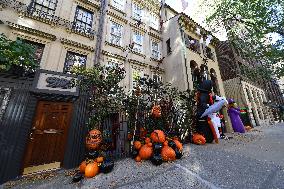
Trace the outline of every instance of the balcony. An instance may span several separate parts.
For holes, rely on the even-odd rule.
[[[27,5],[18,1],[2,0],[0,0],[2,4],[3,8],[7,7],[11,8],[20,13],[20,14],[32,19],[48,24],[52,26],[56,26],[65,28],[66,30],[89,38],[94,39],[95,33],[95,31],[90,28],[85,28],[77,26],[76,27],[76,23],[70,21],[57,16],[55,16],[53,12],[46,12],[41,10],[35,9],[35,8],[31,6],[27,6]]]

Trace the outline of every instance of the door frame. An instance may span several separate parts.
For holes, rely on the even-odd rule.
[[[26,140],[25,151],[22,160],[22,164],[20,172],[20,173],[22,176],[25,168],[26,168],[25,165],[26,158],[27,156],[30,139],[30,134],[32,131],[32,129],[36,121],[36,116],[38,115],[39,111],[38,107],[40,103],[48,102],[55,103],[67,103],[71,105],[71,114],[69,122],[68,126],[67,124],[65,140],[63,146],[63,150],[62,154],[60,158],[60,169],[63,165],[65,156],[67,145],[70,128],[72,124],[73,114],[74,108],[74,104],[73,102],[57,101],[48,100],[42,99],[38,99],[36,104],[34,114],[32,119],[32,123],[28,133],[29,133]],[[45,171],[47,170],[43,170],[41,171]],[[43,163],[42,165],[44,165]]]

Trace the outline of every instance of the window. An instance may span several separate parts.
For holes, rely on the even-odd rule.
[[[74,21],[73,29],[74,29],[78,32],[86,33],[87,34],[91,34],[92,32],[92,31],[93,13],[83,8],[79,7],[77,7],[77,8]]]
[[[133,3],[132,10],[133,8],[132,12],[133,10],[133,16],[135,19],[142,20],[143,12],[142,7],[141,9],[138,5],[134,4]]]
[[[131,85],[132,89],[135,89],[139,80],[144,76],[143,71],[134,69],[132,69],[132,87]]]
[[[122,11],[124,10],[125,2],[125,0],[112,0],[112,6],[113,6],[118,9]]]
[[[200,45],[199,41],[186,34],[185,35],[185,41],[186,47],[195,52],[200,53]]]
[[[133,42],[134,44],[133,49],[135,52],[142,53],[143,49],[143,36],[140,34],[136,32],[134,32],[133,37]]]
[[[87,56],[68,51],[66,55],[65,63],[63,71],[65,73],[71,73],[72,67],[75,66],[81,67],[85,67],[86,65]]]
[[[153,14],[150,14],[150,27],[151,27],[157,30],[159,29],[159,20],[157,16]]]
[[[152,78],[154,82],[159,82],[157,83],[162,82],[162,76],[161,76],[157,74],[153,74],[153,77]]]
[[[208,58],[213,60],[214,58],[213,52],[212,52],[211,48],[207,47],[205,47],[205,56],[208,57]]]
[[[43,18],[50,19],[52,19],[54,15],[57,3],[57,0],[34,0],[31,5],[30,8],[31,14],[35,16],[39,16]]]
[[[171,47],[170,39],[169,38],[166,42],[167,50],[167,54],[170,54],[172,52]]]
[[[34,50],[35,48],[34,58],[37,64],[40,65],[40,64],[44,50],[45,45],[43,44],[37,43],[32,41],[24,40],[24,42],[32,46],[33,46]]]
[[[110,40],[110,43],[121,46],[122,44],[122,26],[120,24],[113,22],[111,22]]]
[[[160,58],[159,45],[157,42],[152,41],[152,57],[156,59],[159,59]]]

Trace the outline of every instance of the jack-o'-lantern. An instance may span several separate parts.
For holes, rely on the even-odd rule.
[[[161,117],[161,107],[159,105],[155,105],[155,107],[154,105],[151,112],[153,117],[157,118]]]
[[[94,150],[98,149],[102,141],[102,135],[100,131],[96,129],[94,129],[89,132],[87,137],[86,138],[86,147],[90,150]]]
[[[160,143],[164,143],[166,139],[166,137],[163,131],[159,130],[154,130],[151,134],[151,138],[153,142]]]

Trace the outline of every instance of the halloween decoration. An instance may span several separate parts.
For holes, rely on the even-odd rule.
[[[84,177],[82,173],[80,172],[79,172],[75,174],[72,179],[72,182],[77,182],[81,181]]]
[[[168,141],[168,146],[174,149],[177,147],[175,142],[171,140],[172,141]]]
[[[176,159],[180,159],[183,155],[182,151],[180,151],[177,149],[175,149]]]
[[[151,141],[151,139],[147,137],[146,139],[145,137],[145,143],[150,143]]]
[[[246,133],[245,132],[245,128],[240,117],[240,110],[237,106],[237,105],[234,101],[233,99],[229,99],[228,102],[229,104],[228,113],[231,120],[232,125],[234,132]]]
[[[150,147],[147,145],[143,145],[139,151],[139,156],[140,156],[142,160],[146,160],[150,158],[152,156],[153,152],[153,151],[152,147]]]
[[[87,165],[86,161],[84,161],[80,164],[79,168],[81,173],[84,173],[85,171],[85,169]]]
[[[153,147],[154,153],[160,153],[163,146],[161,143],[154,143]]]
[[[100,172],[104,173],[105,174],[111,172],[114,167],[114,162],[111,160],[106,160],[100,165],[99,169],[100,167]]]
[[[102,163],[104,161],[104,157],[100,156],[102,157],[98,157],[96,160],[97,163]]]
[[[154,130],[151,134],[151,138],[153,142],[157,142],[161,143],[165,142],[166,138],[164,132],[160,130]]]
[[[134,144],[134,149],[139,150],[142,146],[142,145],[140,141],[135,141]]]
[[[94,130],[91,130],[86,138],[86,147],[90,150],[94,150],[98,149],[102,141],[102,135],[100,131],[96,129],[92,129]]]
[[[157,118],[161,117],[161,107],[158,105],[154,105],[151,112],[153,117]]]
[[[176,155],[174,150],[170,147],[168,146],[164,146],[161,151],[161,154],[163,161],[174,161],[176,159]]]
[[[131,154],[132,154],[132,158],[136,158],[139,153],[139,151],[135,150],[133,150]]]
[[[96,150],[91,150],[87,153],[87,157],[90,159],[95,159],[99,156],[99,152]]]
[[[200,134],[194,134],[193,137],[193,143],[200,145],[204,145],[206,142],[206,141],[205,137]]]
[[[99,168],[97,163],[95,161],[94,163],[90,163],[86,166],[85,171],[85,177],[90,178],[94,177],[95,176],[99,173]]]
[[[173,140],[174,144],[175,142],[176,148],[180,151],[184,150],[183,149],[182,143],[177,140]]]
[[[140,162],[141,161],[141,157],[138,155],[135,159],[136,162]]]
[[[151,158],[151,162],[155,165],[157,166],[162,164],[163,162],[163,160],[161,154],[153,154],[155,155]]]

